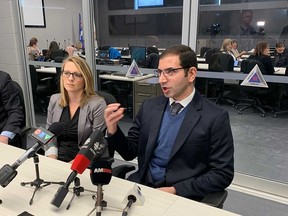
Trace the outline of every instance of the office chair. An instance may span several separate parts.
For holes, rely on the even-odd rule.
[[[273,116],[275,119],[278,115],[287,114],[288,114],[288,84],[279,84],[280,89],[279,92],[280,93],[278,105],[274,107]],[[285,76],[288,76],[288,66],[286,67]]]
[[[26,126],[26,114],[24,98],[23,92],[21,87],[16,81],[12,81],[19,94],[20,100],[20,105],[22,106],[23,110],[24,117],[23,122],[23,124],[21,126],[21,130],[20,134],[17,134],[18,138],[17,137],[18,142],[18,146],[16,146],[26,150],[27,148],[27,136],[29,132],[31,129],[31,127]]]
[[[118,165],[120,166],[113,167],[112,171],[112,175],[118,177],[122,179],[125,179],[127,174],[128,173],[136,169],[135,166],[126,164],[122,164],[124,165]],[[114,96],[111,94],[107,92],[100,91],[96,91],[96,94],[100,96],[101,97],[103,97],[107,105],[112,104],[110,103],[115,103],[117,102]],[[109,157],[114,158],[115,149],[111,149],[113,148],[110,146],[108,146],[109,153]]]
[[[200,56],[201,58],[205,58],[206,56],[207,51],[212,48],[208,47],[201,47],[200,52]]]
[[[53,79],[53,77],[47,77],[39,79],[38,74],[35,67],[33,65],[29,65],[31,82],[33,97],[35,107],[38,108],[42,115],[45,116],[47,112],[48,102],[49,104],[49,98],[52,93],[53,93],[51,87],[51,82]]]
[[[242,93],[245,97],[240,99],[241,103],[238,104],[238,107],[242,107],[243,108],[239,108],[239,112],[237,113],[241,114],[244,110],[252,108],[255,112],[256,111],[260,112],[261,116],[265,118],[266,112],[264,109],[268,109],[272,110],[272,107],[267,106],[262,104],[261,98],[269,96],[270,90],[270,89],[248,86],[240,86]],[[252,59],[247,59],[242,61],[241,66],[241,71],[245,74],[249,74],[256,64],[257,64],[262,73],[263,74],[267,74],[267,73],[264,66],[260,61]]]
[[[212,49],[208,49],[206,52],[205,58],[206,62],[206,63],[210,64],[208,63],[212,60],[210,60],[212,54],[216,53],[220,53],[220,49],[218,48],[210,48]]]
[[[151,54],[152,53],[159,54],[159,51],[157,47],[147,47],[147,55]]]
[[[215,53],[211,55],[209,63],[208,70],[212,72],[216,72],[233,71],[234,65],[234,61],[233,57],[229,54],[225,53]],[[215,88],[214,95],[216,95],[216,97],[208,98],[210,100],[215,101],[216,104],[223,104],[223,103],[231,105],[236,108],[236,102],[231,99],[231,96],[230,99],[227,95],[231,93],[229,89],[225,89],[226,85],[225,87],[224,79],[208,79],[208,85],[212,86]],[[232,87],[234,86],[230,86],[230,88]]]
[[[48,51],[48,49],[42,49],[42,55],[45,57],[47,55]]]
[[[147,57],[146,61],[146,65],[145,68],[148,68],[157,69],[158,67],[160,57],[159,54],[154,53],[150,53]]]
[[[55,62],[55,58],[59,56],[60,57],[65,57],[65,58],[69,56],[68,52],[64,51],[66,50],[60,49],[58,50],[53,50],[50,56],[52,61],[53,59]]]
[[[56,71],[55,82],[52,84],[55,84],[53,89],[55,89],[54,93],[56,93],[60,92],[60,81],[61,71],[61,67],[56,67]],[[55,58],[55,62],[58,63],[62,63],[66,57],[58,56],[56,57]]]

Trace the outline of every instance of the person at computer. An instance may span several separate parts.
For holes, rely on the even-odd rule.
[[[163,191],[199,201],[210,192],[221,191],[230,185],[234,175],[234,151],[233,140],[228,112],[205,98],[194,88],[197,71],[197,60],[195,52],[189,47],[185,45],[175,45],[165,50],[160,56],[159,65],[156,71],[164,95],[146,100],[142,104],[133,125],[129,130],[126,138],[117,123],[123,118],[125,108],[118,103],[109,104],[105,111],[104,115],[107,128],[106,137],[109,148],[115,149],[125,160],[132,160],[137,157],[139,169],[127,178],[132,181],[156,188]],[[180,110],[178,114],[174,108],[180,105]]]
[[[17,133],[18,135],[21,131],[21,127],[25,124],[24,120],[24,116],[23,109],[20,103],[20,97],[18,92],[14,85],[10,76],[7,72],[0,71],[0,142],[6,144],[10,144],[18,147],[17,137]]]
[[[282,42],[277,42],[275,46],[274,61],[274,67],[287,67],[288,65],[288,51],[285,47],[285,44]]]
[[[237,40],[233,39],[232,40],[232,46],[231,51],[237,60],[241,60],[241,57],[246,54],[248,53],[245,51],[239,52],[238,49],[238,44]]]
[[[60,49],[58,43],[55,41],[51,41],[49,45],[49,46],[45,59],[46,57],[46,62],[47,60],[49,61],[53,59],[52,56],[53,51],[58,50]]]
[[[219,50],[223,53],[226,53],[232,56],[235,62],[236,59],[237,61],[237,59],[233,52],[232,51],[232,40],[230,39],[224,39],[222,43],[221,49]]]
[[[249,56],[248,59],[252,59],[260,61],[263,65],[264,67],[264,71],[260,71],[265,75],[273,75],[275,71],[274,72],[274,67],[270,56],[269,47],[269,43],[266,41],[260,41],[256,46],[252,55]]]
[[[79,40],[75,45],[70,45],[65,48],[65,50],[68,54],[70,56],[79,56],[80,53],[81,55],[82,49],[82,44]]]
[[[79,151],[79,147],[86,141],[94,130],[101,130],[105,128],[104,115],[104,110],[106,107],[106,101],[95,93],[92,73],[87,63],[83,58],[75,56],[66,58],[62,65],[62,71],[60,81],[60,93],[52,95],[48,107],[47,120],[46,129],[54,122],[62,122],[66,127],[66,132],[45,146],[45,155],[52,158],[67,162],[71,162]]]
[[[34,37],[30,39],[29,44],[27,47],[27,49],[29,60],[33,61],[38,59],[42,54],[41,50],[40,49],[37,45],[38,43],[38,39],[35,37]]]

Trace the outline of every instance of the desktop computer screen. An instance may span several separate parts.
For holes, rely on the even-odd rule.
[[[131,46],[130,49],[131,61],[135,60],[139,68],[140,67],[145,67],[146,63],[146,47],[135,46]]]

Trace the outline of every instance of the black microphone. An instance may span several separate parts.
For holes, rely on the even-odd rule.
[[[143,206],[145,199],[141,192],[141,188],[135,184],[133,186],[128,192],[126,196],[123,201],[124,203],[127,202],[127,204],[125,208],[123,209],[122,216],[126,216],[128,215],[128,211],[131,207],[134,202],[134,205]],[[128,199],[128,203],[127,201]]]
[[[137,198],[133,195],[128,195],[127,200],[128,198],[128,202],[125,208],[123,209],[122,216],[126,216],[128,215],[128,211],[132,205],[132,204],[136,202]]]
[[[111,163],[106,160],[97,160],[92,163],[90,174],[91,181],[93,185],[97,185],[97,194],[96,207],[95,205],[96,211],[96,216],[101,216],[101,211],[103,207],[102,203],[103,197],[103,193],[102,186],[110,183],[112,176],[112,172]]]
[[[73,170],[68,177],[65,184],[59,188],[50,203],[55,206],[59,208],[67,194],[68,193],[70,184],[73,182],[77,175],[78,174],[82,174],[89,165],[93,159],[96,159],[101,157],[104,152],[106,148],[106,143],[104,140],[104,136],[102,132],[98,130],[95,130],[86,141],[82,147],[81,147],[79,152],[76,156],[71,166],[71,170]]]
[[[30,148],[18,159],[10,166],[9,164],[5,164],[0,170],[0,184],[2,187],[6,187],[15,177],[17,173],[16,169],[25,161],[29,158],[31,158],[39,149],[42,145],[46,145],[54,136],[58,136],[63,132],[65,128],[64,124],[59,122],[55,122],[50,126],[48,131],[44,127],[40,127],[34,131],[31,135],[37,142]]]

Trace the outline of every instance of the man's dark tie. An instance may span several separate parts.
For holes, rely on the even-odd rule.
[[[173,102],[171,106],[170,107],[170,111],[173,116],[177,115],[181,109],[182,108],[184,107],[179,103]]]

